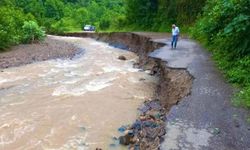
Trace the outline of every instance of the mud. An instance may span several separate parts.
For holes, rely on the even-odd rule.
[[[133,138],[132,142],[128,142],[132,150],[139,146],[141,150],[148,149],[158,149],[165,133],[164,125],[166,121],[165,115],[170,108],[174,105],[177,105],[182,98],[190,94],[192,85],[193,77],[189,74],[187,70],[183,69],[179,69],[168,67],[167,63],[159,59],[149,57],[149,53],[164,46],[164,43],[152,41],[151,38],[135,33],[69,33],[65,36],[84,37],[90,37],[108,43],[114,47],[116,47],[134,52],[139,56],[139,62],[134,64],[134,67],[138,67],[149,73],[151,75],[158,76],[160,80],[156,89],[156,100],[148,99],[143,105],[146,106],[152,102],[159,101],[160,108],[154,109],[151,108],[145,112],[139,110],[141,114],[134,123],[133,123],[126,129],[132,130],[133,134]],[[7,65],[7,67],[12,66],[28,63],[59,57],[65,57],[65,55],[59,52],[54,52],[53,54],[46,56],[46,52],[40,50],[40,53],[34,53],[32,57],[28,57],[29,53],[24,58],[28,58],[27,61],[9,61],[14,65]],[[70,46],[65,48],[70,50],[70,53],[66,53],[70,57],[77,52],[73,45],[68,45]],[[139,121],[137,120],[141,121],[142,128],[138,130],[132,127]],[[144,126],[144,123],[148,124],[148,122],[157,125],[152,127]],[[152,113],[155,114],[159,114],[161,116],[159,118],[153,117]],[[155,138],[150,137],[151,131],[155,131],[153,137]],[[129,132],[124,134],[124,136],[128,136]],[[60,47],[56,47],[57,50],[60,50]],[[10,87],[5,87],[3,88],[7,89]]]
[[[168,67],[167,63],[160,59],[149,57],[149,53],[166,45],[165,43],[157,42],[151,40],[151,38],[141,34],[135,33],[120,32],[114,33],[87,33],[83,32],[81,33],[67,33],[66,36],[83,37],[89,37],[94,38],[101,41],[109,43],[111,45],[115,45],[136,53],[139,57],[139,63],[134,65],[150,72],[151,75],[157,75],[160,79],[156,93],[158,98],[163,106],[168,110],[174,105],[178,104],[181,99],[189,95],[192,87],[193,77],[186,69],[174,68]]]
[[[134,66],[139,67],[146,71],[148,71],[151,75],[155,75],[159,77],[159,81],[158,86],[155,92],[157,96],[156,96],[160,103],[160,109],[150,109],[146,112],[140,111],[141,115],[132,125],[126,128],[127,132],[122,136],[120,138],[120,143],[125,145],[129,145],[130,149],[137,149],[146,150],[159,149],[165,133],[165,126],[161,124],[166,122],[166,118],[161,116],[161,114],[159,118],[152,117],[151,113],[162,114],[162,112],[167,113],[173,105],[177,105],[184,97],[188,96],[191,92],[192,85],[193,81],[193,77],[186,69],[174,68],[168,67],[166,62],[160,59],[153,58],[149,56],[149,53],[164,46],[164,43],[152,41],[151,38],[134,33],[70,33],[66,36],[89,37],[94,38],[98,40],[106,42],[114,46],[123,47],[123,48],[136,53],[139,57],[139,63]],[[153,127],[144,126],[144,123],[152,122],[150,123],[156,125]],[[139,124],[137,123],[140,122],[140,129],[134,128],[135,124]],[[148,101],[143,104],[145,105],[155,101]],[[155,134],[153,138],[149,135]]]
[[[57,59],[39,62],[23,66],[4,69],[0,74],[0,115],[0,150],[31,149],[54,149],[65,150],[88,149],[92,150],[99,147],[105,150],[112,148],[108,145],[112,142],[112,137],[119,137],[120,133],[116,130],[122,125],[127,124],[132,124],[137,117],[137,109],[146,100],[154,98],[154,90],[158,82],[158,79],[138,69],[133,68],[133,64],[138,58],[134,53],[114,48],[105,43],[94,40],[89,38],[59,37],[54,36],[56,39],[73,43],[84,50],[84,53],[72,59]],[[126,57],[126,61],[117,59],[120,55]],[[126,149],[119,145],[118,149]]]

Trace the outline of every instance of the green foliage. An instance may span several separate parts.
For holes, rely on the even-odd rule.
[[[205,0],[126,0],[126,10],[127,22],[129,26],[133,26],[135,30],[141,30],[141,29],[149,31],[169,31],[169,26],[174,23],[181,26],[185,28],[187,28],[186,26],[192,25],[195,21],[197,16],[201,11],[205,4]]]
[[[45,32],[40,28],[42,27],[39,27],[37,23],[33,21],[25,21],[23,27],[22,25],[23,32],[24,34],[23,39],[25,43],[33,43],[34,41],[38,41],[43,40],[45,36]]]
[[[249,109],[250,109],[250,86],[247,86],[241,90],[236,96],[233,102],[238,106],[243,106]]]
[[[139,27],[142,29],[147,29],[151,28],[154,22],[154,19],[157,13],[158,7],[158,1],[156,0],[127,0],[127,4],[126,9],[127,10],[126,14],[128,21],[129,24],[134,24],[134,25]]]
[[[26,17],[22,11],[18,9],[10,7],[0,7],[0,45],[0,49],[5,49],[12,45],[19,44],[22,39],[23,33],[21,29],[24,21],[26,20]]]
[[[50,28],[50,33],[59,34],[66,32],[73,31],[79,31],[81,30],[81,26],[78,24],[77,23],[74,19],[68,17],[64,17],[66,18],[63,18],[60,20],[52,24]]]
[[[30,1],[24,0],[8,0],[13,1],[13,5],[17,7],[23,8],[25,13],[30,13],[35,16],[37,21],[40,25],[45,27],[47,32],[52,33],[59,33],[71,31],[82,30],[83,26],[87,24],[95,25],[96,26],[102,28],[102,30],[106,30],[110,28],[116,28],[117,18],[124,15],[125,11],[124,6],[124,0],[75,0],[28,0]]]
[[[104,30],[109,28],[111,23],[111,20],[105,18],[101,20],[99,26],[101,30]]]
[[[17,44],[22,41],[27,42],[32,42],[32,38],[39,39],[43,32],[37,32],[41,29],[33,23],[30,22],[25,25],[25,29],[22,28],[24,22],[29,20],[37,22],[41,26],[45,27],[46,32],[55,34],[59,34],[64,32],[73,31],[78,31],[82,30],[83,26],[89,24],[94,25],[102,30],[110,30],[110,28],[117,28],[121,29],[123,25],[125,18],[125,13],[124,0],[0,0],[0,14],[1,12],[0,21],[0,49],[8,48],[6,47]],[[24,30],[26,32],[24,36],[23,34]]]
[[[207,2],[204,12],[197,22],[195,26],[192,31],[193,37],[203,42],[211,50],[219,68],[221,68],[230,82],[238,85],[243,88],[241,92],[236,96],[235,100],[238,101],[237,103],[245,106],[250,108],[250,68],[250,7],[250,1],[242,0],[233,0],[229,1],[221,0],[212,0]]]

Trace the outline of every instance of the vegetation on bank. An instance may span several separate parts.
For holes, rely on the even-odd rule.
[[[64,32],[73,31],[81,31],[84,25],[88,24],[95,25],[98,30],[107,30],[111,28],[115,28],[120,29],[125,19],[125,9],[123,0],[1,0],[0,3],[0,50],[16,44],[22,43],[33,42],[26,36],[32,36],[39,40],[43,39],[43,33],[40,29],[44,29],[48,33],[56,34]],[[39,29],[40,31],[28,31],[24,29],[29,26],[24,23],[27,22],[32,23],[35,30]],[[38,28],[35,24],[39,24]],[[26,35],[30,33],[34,35]],[[29,22],[33,20],[33,23]]]
[[[218,66],[224,73],[230,82],[236,85],[241,88],[241,91],[235,96],[234,100],[235,104],[250,108],[250,10],[250,1],[248,0],[227,1],[223,0],[209,0],[206,4],[204,11],[200,18],[197,20],[192,32],[193,37],[197,39],[203,43],[212,53],[215,60]]]
[[[127,25],[129,29],[136,30],[152,31],[161,32],[171,32],[171,26],[174,22],[183,29],[186,30],[193,25],[197,17],[201,11],[205,4],[205,0],[126,0],[126,17]]]
[[[185,30],[191,27],[191,35],[206,46],[210,50],[217,65],[224,73],[230,83],[231,82],[241,89],[235,96],[234,101],[235,104],[250,109],[250,10],[250,0],[234,0],[230,1],[222,0],[208,0],[210,1],[202,0],[127,0],[126,14],[128,25],[133,29],[140,29],[154,31],[170,31],[169,26],[173,23],[175,23]]]

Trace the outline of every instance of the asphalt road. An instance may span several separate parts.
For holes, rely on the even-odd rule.
[[[192,89],[192,93],[181,101],[177,106],[172,107],[167,117],[167,126],[166,124],[167,133],[164,141],[161,146],[161,150],[185,150],[183,149],[192,150],[250,150],[250,126],[245,119],[250,115],[250,112],[241,108],[237,108],[232,105],[231,100],[234,90],[231,85],[227,83],[222,74],[216,67],[211,59],[210,54],[195,42],[187,38],[180,39],[177,48],[173,50],[170,49],[171,38],[167,35],[151,33],[137,33],[151,37],[153,41],[161,42],[167,44],[166,46],[159,49],[150,54],[151,57],[161,58],[163,60],[167,61],[166,66],[174,68],[182,68],[187,69],[194,78]]]

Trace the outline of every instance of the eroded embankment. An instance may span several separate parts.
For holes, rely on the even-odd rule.
[[[150,37],[139,35],[135,33],[69,33],[68,36],[89,37],[102,41],[121,48],[125,48],[136,53],[139,57],[139,63],[134,65],[140,67],[146,70],[150,70],[151,75],[156,75],[160,78],[159,83],[155,93],[158,100],[150,101],[145,102],[143,107],[139,109],[141,114],[134,124],[126,128],[127,131],[124,136],[120,137],[120,143],[126,145],[130,145],[130,149],[136,149],[138,148],[143,150],[146,149],[159,149],[161,143],[163,139],[163,135],[165,134],[165,129],[164,123],[166,119],[165,115],[170,109],[173,105],[177,105],[183,98],[191,93],[192,84],[193,78],[185,68],[181,69],[168,67],[166,62],[160,59],[149,57],[149,53],[153,51],[166,45],[165,43],[161,43],[153,41]]]
[[[174,105],[178,104],[181,99],[190,94],[191,91],[193,78],[185,68],[181,69],[177,68],[172,68],[168,67],[167,63],[160,59],[149,57],[149,53],[153,51],[166,45],[165,43],[161,43],[153,41],[150,37],[143,36],[135,33],[125,33],[121,32],[119,33],[67,33],[67,36],[86,37],[90,37],[110,44],[116,46],[129,49],[131,51],[135,52],[139,57],[139,63],[135,65],[138,65],[145,70],[150,70],[152,74],[159,76],[160,80],[156,93],[162,105],[168,110]]]
[[[59,40],[71,43],[84,50],[84,53],[71,59],[56,59],[44,61],[18,67],[8,68],[0,72],[0,136],[0,150],[11,149],[57,149],[64,150],[88,149],[92,150],[100,147],[103,149],[111,149],[111,143],[116,142],[117,149],[127,149],[119,144],[117,139],[114,142],[112,137],[118,137],[122,134],[116,131],[121,125],[132,124],[137,118],[137,109],[142,105],[145,100],[154,99],[154,94],[158,81],[157,77],[151,76],[147,73],[133,67],[134,62],[138,59],[135,53],[118,49],[108,45],[107,43],[97,41],[89,38],[61,37],[53,37]],[[126,57],[126,61],[116,59],[120,56]]]

